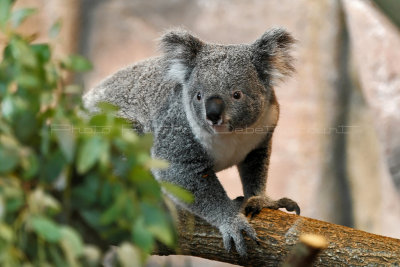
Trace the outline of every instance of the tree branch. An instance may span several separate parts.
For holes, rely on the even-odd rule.
[[[400,240],[392,238],[376,235],[346,227],[274,210],[265,209],[258,215],[249,221],[256,231],[260,240],[260,246],[246,237],[246,242],[248,253],[247,259],[242,258],[234,251],[227,253],[223,247],[222,239],[217,229],[211,226],[207,222],[184,211],[179,212],[178,232],[179,236],[179,249],[175,251],[164,247],[158,247],[153,254],[160,255],[187,255],[196,256],[212,260],[245,266],[276,266],[282,264],[291,253],[298,242],[301,234],[316,234],[324,237],[328,243],[328,247],[315,257],[315,266],[362,266],[391,265],[400,264]]]

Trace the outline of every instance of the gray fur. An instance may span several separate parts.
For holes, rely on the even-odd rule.
[[[178,30],[168,32],[161,39],[162,56],[146,60],[118,71],[84,96],[84,103],[89,110],[96,111],[96,104],[102,100],[120,106],[120,115],[138,124],[140,129],[154,134],[154,144],[151,152],[153,157],[164,159],[170,162],[170,168],[152,171],[157,180],[171,182],[181,186],[194,194],[195,200],[192,204],[177,203],[216,226],[222,234],[225,248],[229,250],[233,240],[239,255],[245,255],[246,250],[242,234],[243,229],[252,239],[257,240],[255,231],[240,211],[256,214],[262,207],[281,208],[299,211],[296,202],[283,200],[272,201],[265,194],[272,134],[279,118],[279,109],[272,86],[293,71],[292,60],[289,53],[294,40],[284,29],[272,29],[252,44],[227,45],[211,44],[203,42],[186,31]],[[245,197],[231,201],[214,173],[234,165],[238,165]],[[212,125],[206,117],[206,108],[205,101],[216,97],[225,105],[218,125]]]

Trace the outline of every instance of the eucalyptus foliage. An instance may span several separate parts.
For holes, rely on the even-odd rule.
[[[29,37],[18,34],[15,29],[36,10],[30,9],[13,10],[13,0],[0,0],[0,27],[5,44],[0,67],[0,266],[97,266],[110,246],[118,246],[115,250],[119,264],[141,265],[157,241],[171,247],[175,245],[175,235],[172,220],[165,206],[159,184],[154,179],[148,169],[166,167],[166,162],[151,159],[149,153],[152,142],[151,135],[137,136],[128,122],[116,116],[116,108],[106,104],[102,105],[102,112],[90,117],[82,107],[74,85],[66,85],[65,77],[70,73],[90,70],[91,64],[81,56],[72,55],[62,59],[54,59],[52,46],[47,43],[36,43]],[[190,201],[191,195],[170,183],[165,188],[185,201]],[[49,31],[51,37],[56,36],[61,25],[58,21]]]

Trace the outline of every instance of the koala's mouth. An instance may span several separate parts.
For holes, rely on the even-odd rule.
[[[219,119],[217,123],[213,123],[207,120],[208,127],[207,127],[211,133],[216,134],[230,133],[232,130],[228,120],[226,121],[222,119]]]
[[[224,120],[221,118],[218,119],[218,120],[214,122],[208,119],[206,119],[207,123],[211,126],[213,127],[216,126],[220,126],[224,124]]]

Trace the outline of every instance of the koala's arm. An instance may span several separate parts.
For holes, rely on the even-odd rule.
[[[294,211],[298,214],[300,214],[300,209],[296,202],[288,198],[282,198],[278,200],[271,200],[266,194],[266,185],[268,174],[268,170],[271,152],[272,138],[273,131],[267,133],[265,140],[261,145],[249,153],[246,157],[238,166],[243,188],[244,196],[244,204],[243,208],[246,215],[250,213],[254,216],[260,212],[262,208],[268,208],[275,209],[284,208],[289,211]]]
[[[239,213],[236,205],[227,195],[214,172],[212,170],[200,169],[197,164],[179,163],[171,163],[167,170],[158,171],[154,174],[158,180],[170,182],[184,188],[192,193],[194,197],[194,202],[189,204],[180,202],[173,197],[173,200],[186,209],[200,217],[218,228],[222,235],[225,248],[230,252],[231,246],[231,240],[235,243],[237,252],[242,256],[246,254],[246,249],[242,233],[241,231],[245,231],[251,239],[258,240],[254,230],[249,224],[243,214]]]
[[[270,132],[260,146],[250,152],[242,162],[238,164],[238,168],[243,188],[244,198],[247,199],[254,196],[258,196],[265,195],[268,172],[269,163],[270,159],[272,138],[272,132]]]
[[[185,131],[189,126],[184,124],[186,119],[181,115],[172,115],[179,123],[180,127],[173,127],[174,124],[163,124],[155,128],[152,152],[153,157],[165,159],[170,163],[167,169],[152,170],[156,180],[173,183],[191,192],[194,197],[194,203],[183,203],[172,196],[171,197],[174,202],[205,220],[219,229],[222,235],[225,248],[230,251],[232,239],[234,243],[239,254],[244,255],[246,250],[242,232],[244,230],[252,239],[257,239],[255,231],[250,225],[245,217],[240,213],[236,203],[229,198],[212,168],[212,161],[190,131]],[[181,107],[172,107],[164,117],[165,121],[170,123],[169,112],[173,112]]]

